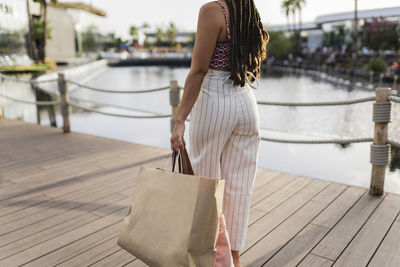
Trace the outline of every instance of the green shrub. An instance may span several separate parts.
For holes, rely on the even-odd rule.
[[[279,32],[269,31],[270,40],[268,46],[267,51],[268,57],[272,57],[273,56],[277,58],[283,58],[287,57],[290,52],[291,46],[290,40],[286,37],[284,32]]]
[[[381,58],[374,58],[368,63],[367,68],[368,71],[373,71],[374,73],[378,73],[378,74],[382,73],[386,70],[388,66],[386,62]]]

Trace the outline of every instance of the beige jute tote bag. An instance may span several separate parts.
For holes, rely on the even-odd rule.
[[[132,202],[128,214],[124,219],[117,244],[151,267],[177,267],[182,266],[187,267],[209,267],[214,266],[219,225],[219,216],[222,212],[222,204],[224,188],[224,180],[197,176],[183,173],[193,173],[186,150],[183,149],[177,153],[172,153],[172,171],[141,167],[137,176],[133,177],[134,183],[132,194]],[[178,154],[179,173],[174,173],[176,154]]]

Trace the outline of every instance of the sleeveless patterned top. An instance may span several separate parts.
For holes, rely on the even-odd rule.
[[[227,39],[229,40],[222,42],[216,42],[216,46],[213,53],[212,57],[210,61],[209,67],[224,70],[229,70],[231,66],[230,58],[231,56],[231,40],[232,40],[229,26],[228,21],[227,13],[225,8],[223,4],[219,1],[216,1],[221,7],[225,17],[225,21],[227,34]]]

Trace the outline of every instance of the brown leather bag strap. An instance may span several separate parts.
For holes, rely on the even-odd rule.
[[[178,152],[173,150],[172,157],[172,169],[173,173],[175,170],[176,160],[177,155],[178,157],[178,163],[179,173],[191,175],[195,175],[194,174],[189,157],[185,148],[178,150]]]

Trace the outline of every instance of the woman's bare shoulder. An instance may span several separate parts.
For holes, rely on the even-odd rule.
[[[211,15],[212,14],[217,14],[220,8],[216,2],[217,1],[210,1],[212,2],[208,2],[202,5],[200,9],[200,13]]]

